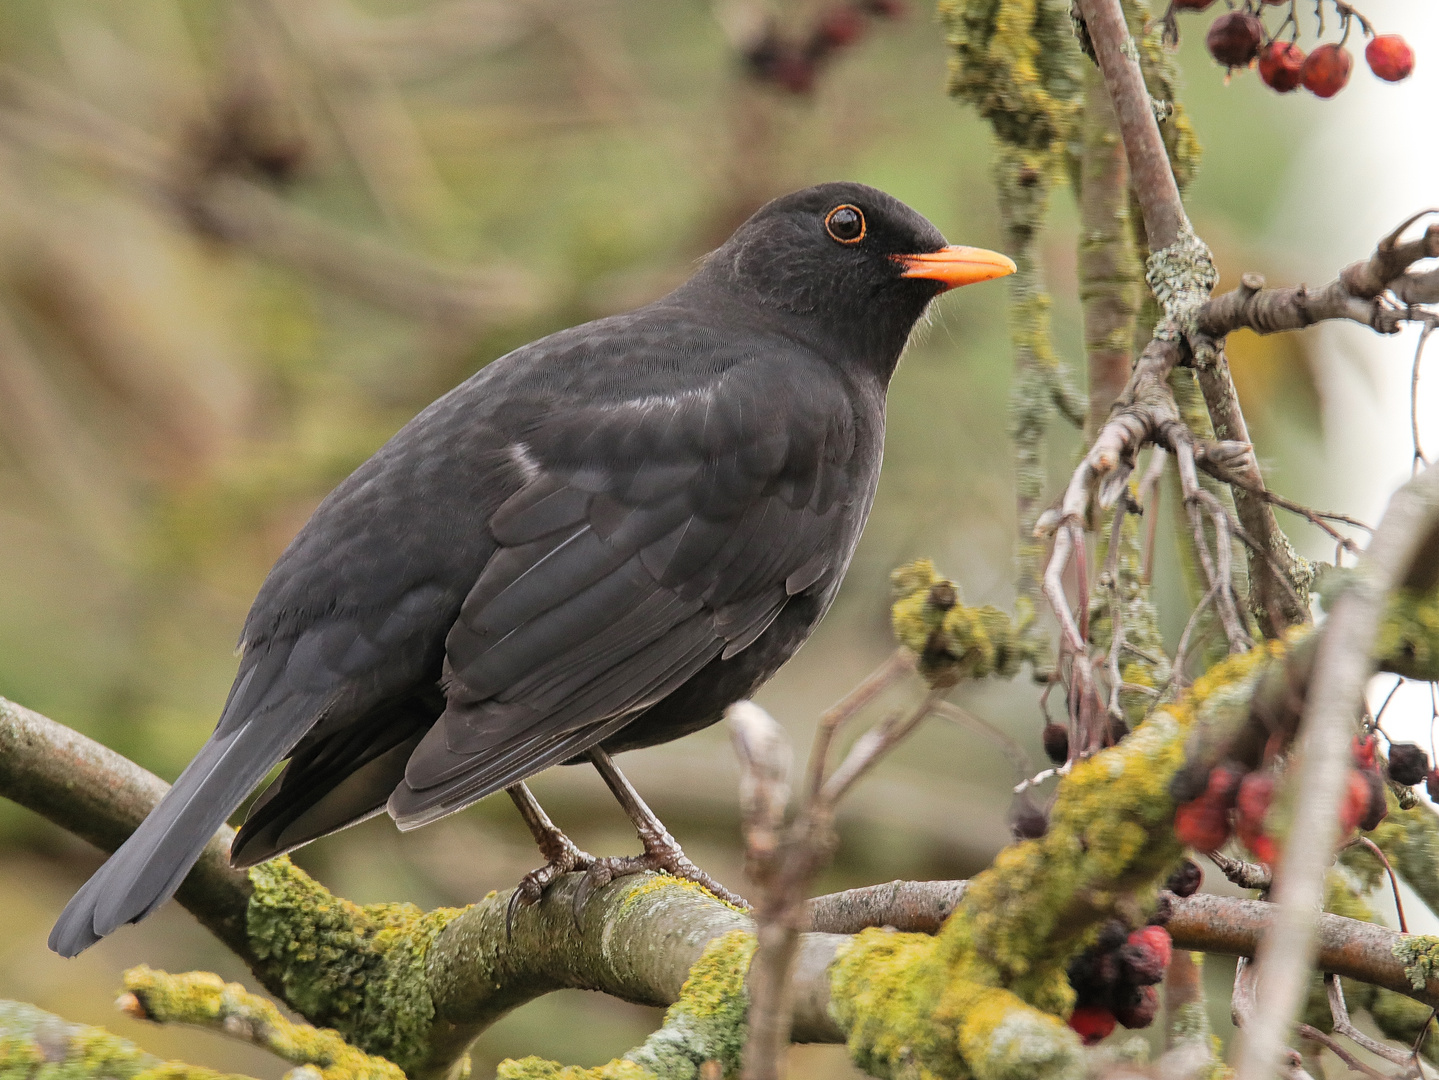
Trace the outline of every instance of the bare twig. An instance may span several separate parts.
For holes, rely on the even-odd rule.
[[[1326,991],[1335,1033],[1346,1037],[1365,1050],[1397,1065],[1406,1066],[1411,1062],[1410,1050],[1397,1048],[1369,1037],[1354,1027],[1349,1016],[1340,981],[1335,975],[1331,974],[1325,976]]]
[[[1241,888],[1259,890],[1267,893],[1272,886],[1272,874],[1269,867],[1230,858],[1216,851],[1208,853],[1208,857],[1221,871],[1230,882]]]
[[[1318,1043],[1331,1051],[1353,1071],[1361,1073],[1375,1080],[1392,1080],[1392,1078],[1361,1061],[1352,1054],[1337,1040],[1320,1030],[1304,1023],[1296,1024],[1296,1031],[1301,1037]]]
[[[907,673],[914,669],[913,653],[900,647],[884,663],[820,717],[806,773],[806,798],[812,798],[818,794],[822,785],[830,747],[837,732],[847,721]]]
[[[1352,840],[1350,845],[1357,844],[1363,846],[1380,861],[1390,881],[1396,907],[1397,920],[1402,933],[1408,933],[1407,923],[1404,912],[1399,887],[1395,873],[1386,854],[1368,837],[1361,835]]]
[[[992,723],[951,702],[939,701],[932,707],[936,715],[980,734],[997,745],[1013,765],[1019,777],[1031,775],[1032,765],[1028,754],[1018,742]]]
[[[831,775],[825,778],[825,763],[837,728],[911,667],[908,658],[897,653],[822,718],[816,729],[802,802],[787,828],[783,819],[789,796],[790,751],[782,730],[763,709],[745,700],[730,707],[726,713],[741,764],[747,868],[760,893],[754,912],[758,945],[749,972],[749,1037],[744,1049],[743,1072],[745,1080],[776,1080],[782,1075],[784,1052],[791,1038],[794,1002],[793,977],[802,932],[813,920],[806,903],[812,881],[832,857],[834,842],[833,822],[836,805],[861,777],[933,712],[948,688],[931,688],[919,706],[908,712],[894,711],[859,738]]]

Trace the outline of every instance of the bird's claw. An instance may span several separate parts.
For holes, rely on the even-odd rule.
[[[508,903],[506,913],[506,942],[511,939],[514,916],[519,909],[533,906],[539,902],[552,884],[565,874],[576,871],[590,871],[600,860],[569,842],[566,837],[566,845],[545,853],[549,860],[545,865],[526,874],[515,887]]]
[[[573,900],[573,915],[578,926],[581,911],[595,891],[619,878],[649,871],[663,873],[692,882],[729,904],[747,911],[751,909],[751,905],[742,897],[728,889],[692,862],[678,845],[672,843],[647,845],[644,853],[632,856],[613,856],[595,859],[588,868],[575,892]]]

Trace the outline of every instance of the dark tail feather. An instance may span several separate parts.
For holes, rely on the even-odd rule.
[[[402,782],[407,761],[416,744],[443,710],[446,702],[436,686],[386,703],[340,729],[319,737],[310,736],[296,747],[285,770],[254,803],[232,846],[231,863],[237,867],[249,867],[381,812],[394,789]]]
[[[65,957],[73,957],[123,924],[140,921],[173,895],[214,833],[277,761],[288,753],[308,726],[293,720],[309,710],[296,710],[290,700],[281,708],[273,708],[230,731],[212,736],[150,815],[69,902],[51,932],[48,947]]]

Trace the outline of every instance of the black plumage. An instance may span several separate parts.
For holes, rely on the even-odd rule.
[[[707,725],[765,681],[806,639],[835,596],[871,505],[881,458],[886,387],[915,321],[946,287],[1009,273],[1013,264],[988,252],[951,248],[921,216],[882,192],[856,184],[828,184],[784,197],[761,209],[678,290],[643,309],[562,331],[500,358],[423,411],[325,499],[272,569],[244,625],[239,672],[215,732],[152,814],[71,901],[50,935],[51,948],[71,956],[124,923],[142,919],[174,892],[212,833],[280,759],[289,764],[254,805],[231,850],[234,864],[248,866],[387,809],[402,830],[424,824],[557,763],[664,742]]]

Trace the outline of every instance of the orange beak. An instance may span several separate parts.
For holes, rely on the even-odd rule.
[[[955,245],[950,245],[936,252],[908,255],[892,255],[891,259],[905,267],[902,277],[928,279],[940,282],[948,289],[1006,276],[1016,271],[1016,264],[1005,255],[985,249]]]

